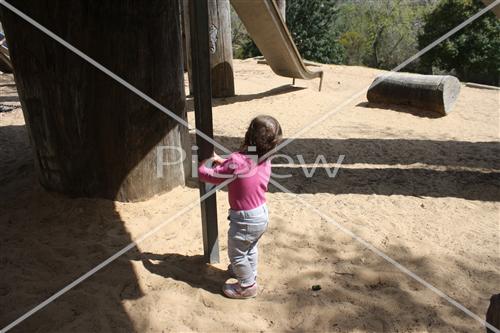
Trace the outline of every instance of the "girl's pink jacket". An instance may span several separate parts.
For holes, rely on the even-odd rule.
[[[269,180],[271,173],[271,163],[267,160],[256,165],[255,156],[254,159],[239,152],[234,152],[223,163],[212,168],[208,167],[204,164],[200,165],[198,169],[198,174],[201,181],[214,184],[219,184],[230,178],[237,178],[229,183],[228,187],[230,208],[234,210],[249,210],[260,206],[266,203],[265,193],[267,190]]]

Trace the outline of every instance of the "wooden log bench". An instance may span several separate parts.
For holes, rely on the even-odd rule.
[[[387,73],[376,78],[371,85],[367,93],[367,98],[370,103],[400,105],[407,105],[413,107],[438,113],[444,116],[452,110],[460,91],[461,85],[459,81],[456,77],[450,76],[426,75],[405,73]]]

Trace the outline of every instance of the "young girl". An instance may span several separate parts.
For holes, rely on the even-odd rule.
[[[268,212],[265,196],[271,172],[271,163],[267,159],[267,154],[275,148],[282,138],[282,130],[278,121],[271,116],[261,115],[252,120],[245,135],[245,139],[239,151],[231,154],[227,159],[222,159],[214,153],[213,162],[217,165],[213,168],[206,167],[204,160],[198,168],[199,177],[201,181],[215,184],[219,184],[230,178],[234,178],[228,185],[228,192],[230,209],[228,218],[230,222],[228,234],[228,254],[230,263],[228,270],[239,282],[232,284],[225,283],[222,290],[227,297],[240,299],[253,297],[257,296],[257,283],[258,241],[268,227]]]

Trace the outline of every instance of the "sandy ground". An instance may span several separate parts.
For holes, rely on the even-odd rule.
[[[500,292],[500,197],[499,92],[463,87],[454,112],[442,118],[404,108],[369,108],[363,95],[322,121],[284,149],[297,165],[276,164],[275,173],[294,175],[279,182],[299,196],[291,196],[271,185],[268,199],[271,215],[270,228],[262,240],[258,298],[245,301],[230,300],[222,296],[219,289],[226,278],[227,192],[218,193],[221,263],[214,266],[203,265],[200,214],[198,206],[170,222],[157,233],[16,327],[12,332],[220,332],[287,331],[310,332],[485,332],[481,325],[345,233],[348,229],[484,319],[490,295]],[[142,203],[123,203],[91,199],[69,199],[43,190],[37,183],[29,141],[11,76],[0,76],[0,105],[5,112],[0,113],[0,329],[20,316],[158,224],[198,198],[197,188],[180,188]],[[326,66],[323,92],[317,92],[317,82],[299,81],[296,87],[290,87],[291,80],[274,75],[267,66],[250,61],[235,61],[237,97],[215,101],[214,118],[216,138],[229,148],[236,148],[250,119],[263,112],[278,117],[288,137],[370,84],[379,71],[358,67]],[[335,179],[329,177],[321,165],[312,178],[305,178],[298,155],[308,167],[323,153],[331,168],[342,153],[346,157]],[[321,285],[321,291],[311,291],[312,285]]]

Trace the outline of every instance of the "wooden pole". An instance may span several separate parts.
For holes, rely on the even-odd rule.
[[[186,46],[186,41],[185,28],[186,24],[185,20],[184,7],[183,0],[178,0],[179,7],[180,11],[180,18],[181,26],[180,24],[181,30],[182,49],[183,59],[183,65],[184,73],[188,72],[187,71],[188,65],[187,53],[188,54]]]
[[[490,300],[490,304],[487,311],[486,317],[486,321],[494,327],[500,329],[500,294],[497,294],[492,296]],[[493,330],[492,330],[488,328],[486,333],[493,333]]]
[[[190,22],[190,0],[181,0],[183,20],[183,28],[185,38],[184,42],[185,64],[185,69],[188,73],[189,95],[193,95],[192,63],[191,58],[191,38],[190,29],[191,31]]]
[[[45,188],[72,196],[99,197],[122,201],[143,200],[184,184],[185,172],[183,163],[174,163],[179,159],[179,151],[171,148],[181,148],[185,142],[186,128],[51,38],[1,5],[0,16],[5,29],[11,58],[14,68],[18,92],[31,141],[39,180]],[[128,0],[113,0],[102,2],[82,0],[44,0],[34,1],[14,0],[10,3],[96,61],[182,118],[186,119],[182,66],[179,8],[176,1],[151,0],[146,7],[140,2]],[[158,148],[170,145],[170,149],[160,150],[163,165],[158,164]],[[164,174],[159,178],[157,165]]]
[[[212,83],[212,97],[227,97],[234,96],[235,92],[234,83],[233,65],[231,28],[230,5],[229,0],[208,0],[208,10],[209,20],[208,24],[209,40],[210,60]]]
[[[196,128],[210,137],[213,137],[212,108],[211,95],[211,76],[208,27],[208,9],[206,1],[190,0],[191,50],[194,97],[195,118]],[[201,210],[204,254],[208,263],[215,263],[219,262],[218,236],[217,213],[216,196],[215,193],[201,202]],[[212,156],[214,149],[213,145],[199,136],[197,136],[196,141],[199,148],[199,162]],[[205,184],[200,182],[199,184],[200,196],[204,196],[209,191],[210,187]]]

